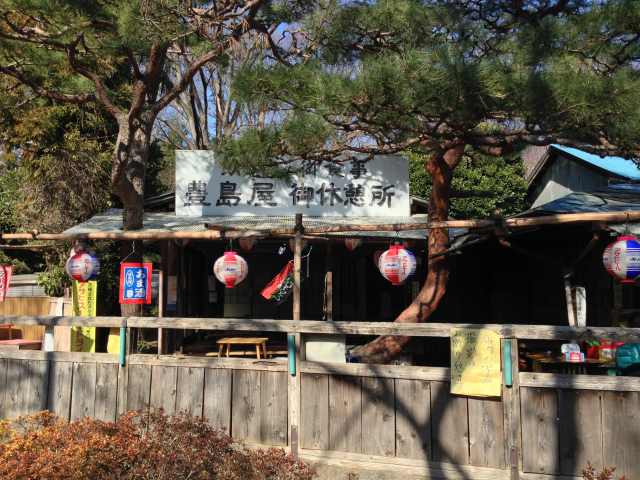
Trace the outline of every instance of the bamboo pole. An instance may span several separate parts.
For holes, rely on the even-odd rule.
[[[395,232],[411,230],[425,230],[443,228],[487,229],[492,228],[521,228],[578,223],[600,222],[607,223],[618,223],[640,221],[640,211],[623,211],[615,212],[579,213],[548,215],[537,217],[523,217],[500,219],[484,219],[454,220],[414,223],[368,224],[356,224],[330,225],[305,228],[305,235],[309,236],[333,233],[362,232]],[[217,225],[207,225],[208,230],[202,231],[141,230],[137,231],[123,231],[119,230],[73,234],[57,234],[33,232],[6,233],[0,234],[0,240],[45,240],[58,241],[81,240],[141,240],[198,239],[213,240],[225,238],[238,238],[248,236],[281,236],[290,237],[295,236],[295,228],[290,228],[259,230]]]

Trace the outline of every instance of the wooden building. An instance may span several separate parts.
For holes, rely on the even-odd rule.
[[[557,145],[552,145],[545,147],[530,147],[524,151],[522,155],[525,172],[525,178],[528,184],[528,202],[534,208],[558,199],[575,192],[583,192],[590,193],[607,187],[611,184],[635,182],[640,182],[640,170],[635,162],[629,159],[609,156],[603,157],[574,148]]]

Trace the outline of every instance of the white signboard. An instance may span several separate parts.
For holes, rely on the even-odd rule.
[[[367,162],[363,156],[351,156],[341,163],[325,163],[307,168],[304,175],[293,175],[287,180],[239,175],[235,172],[224,172],[216,161],[212,151],[176,151],[176,216],[276,215],[291,215],[297,213],[313,216],[410,216],[408,165],[406,157],[391,155],[380,155]]]

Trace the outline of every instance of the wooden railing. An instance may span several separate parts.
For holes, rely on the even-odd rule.
[[[18,325],[77,326],[135,328],[166,328],[301,334],[403,335],[422,337],[449,337],[452,327],[489,328],[503,336],[503,356],[512,360],[502,364],[511,370],[512,386],[504,386],[500,400],[453,396],[449,392],[449,369],[440,367],[323,363],[300,360],[292,372],[288,359],[259,360],[163,355],[128,354],[123,366],[117,356],[103,354],[0,350],[0,414],[7,419],[46,408],[69,420],[89,416],[110,420],[130,409],[162,408],[169,413],[183,410],[206,417],[212,424],[249,443],[282,446],[305,458],[354,467],[391,468],[404,474],[422,473],[449,478],[533,478],[577,477],[588,461],[597,466],[611,465],[628,478],[640,478],[640,414],[640,378],[518,372],[518,339],[564,340],[597,337],[640,342],[640,329],[562,327],[533,325],[415,324],[188,318],[116,317],[48,317],[0,317],[0,322]]]

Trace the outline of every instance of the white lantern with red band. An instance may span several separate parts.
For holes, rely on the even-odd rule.
[[[383,276],[394,285],[400,285],[410,276],[415,272],[416,266],[416,259],[412,252],[406,249],[402,245],[396,244],[381,254],[378,263],[378,267]]]
[[[632,235],[622,235],[606,247],[603,254],[603,264],[608,272],[622,283],[635,283],[635,279],[640,275],[640,243],[636,237]]]
[[[214,264],[213,271],[217,279],[221,282],[225,284],[226,288],[232,288],[241,282],[246,278],[248,271],[248,265],[244,258],[239,255],[234,251],[226,251],[223,256],[218,258]]]
[[[85,282],[96,278],[99,273],[100,266],[100,262],[93,252],[83,251],[77,251],[76,253],[70,256],[66,263],[65,269],[68,275],[74,280],[81,282]]]

